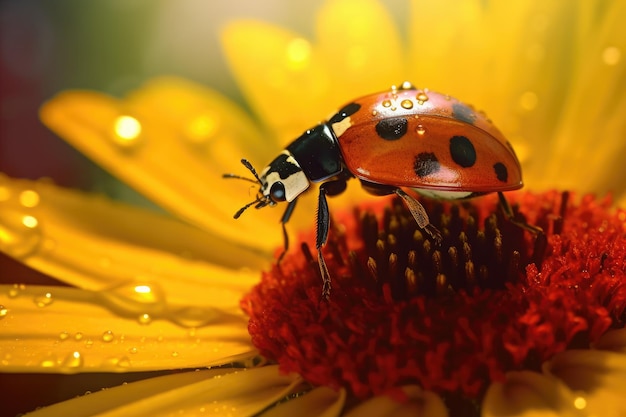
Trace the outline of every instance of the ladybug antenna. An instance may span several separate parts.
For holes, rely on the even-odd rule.
[[[261,196],[258,197],[253,201],[247,204],[238,210],[233,217],[237,219],[242,215],[245,210],[254,205],[256,205],[255,208],[260,208],[265,207],[270,202]]]
[[[256,171],[252,165],[248,160],[244,158],[245,159],[241,159],[241,163],[252,173],[256,180],[260,183],[262,183]]]
[[[223,174],[223,178],[228,179],[239,179],[243,180],[257,184],[262,184],[262,183],[255,169],[247,159],[242,159],[241,162],[253,175],[256,178],[254,179],[240,176],[235,174],[229,173]]]

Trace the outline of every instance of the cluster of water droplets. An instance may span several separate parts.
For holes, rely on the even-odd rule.
[[[0,212],[0,250],[17,259],[23,259],[41,250],[44,242],[41,224],[39,220],[32,212],[35,207],[39,204],[40,198],[38,193],[33,190],[23,190],[16,195],[7,187],[2,184],[5,177],[0,174],[0,204],[7,204],[8,207],[3,208]],[[17,200],[15,202],[9,201],[13,199]],[[51,243],[52,242],[48,242],[48,247]]]
[[[191,340],[193,346],[199,346],[202,342],[197,333],[197,329],[219,320],[222,324],[229,314],[207,307],[175,306],[171,307],[167,304],[164,292],[157,284],[139,281],[130,281],[106,290],[92,292],[81,290],[83,301],[94,302],[120,316],[134,319],[141,325],[150,325],[155,320],[168,320],[187,329],[187,335]],[[85,358],[89,350],[101,344],[128,345],[121,349],[116,349],[117,354],[104,358],[100,366],[107,369],[128,368],[132,367],[132,357],[140,352],[146,343],[160,343],[167,339],[162,335],[128,339],[122,332],[118,333],[113,329],[95,330],[91,328],[84,331],[60,331],[51,344],[51,349],[39,359],[38,365],[43,368],[53,368],[67,372],[78,371],[85,363]],[[76,297],[74,289],[47,287],[27,286],[23,284],[14,284],[8,288],[6,305],[0,305],[0,321],[18,312],[11,311],[11,301],[23,297],[29,297],[38,308],[47,309],[54,305],[57,299],[61,302]],[[13,355],[6,352],[0,359],[0,365],[10,366]],[[165,353],[172,358],[179,357],[180,351],[171,349]],[[232,318],[242,320],[233,313]]]

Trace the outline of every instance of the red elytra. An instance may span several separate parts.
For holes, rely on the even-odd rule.
[[[512,147],[502,134],[484,114],[476,111],[454,98],[440,93],[408,87],[362,97],[352,103],[360,106],[359,110],[349,116],[349,123],[345,119],[331,125],[338,138],[345,166],[357,177],[371,182],[424,189],[455,191],[468,191],[481,193],[514,190],[522,187],[521,167]]]

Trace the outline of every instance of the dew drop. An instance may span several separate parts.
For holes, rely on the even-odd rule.
[[[587,400],[582,396],[577,396],[574,400],[574,407],[579,410],[584,410],[587,406]]]
[[[423,105],[425,102],[429,100],[429,99],[428,95],[424,92],[419,92],[416,96],[417,101],[419,105]]]
[[[413,103],[411,100],[405,99],[406,100],[402,100],[401,105],[404,109],[410,109],[413,107]]]
[[[186,133],[185,137],[190,142],[197,145],[205,144],[213,138],[218,130],[220,122],[217,115],[206,112],[207,113],[196,115],[198,116],[192,118],[187,124],[185,129]]]
[[[136,354],[138,352],[138,348],[136,347],[132,347],[128,349],[128,352],[132,354]]]
[[[375,116],[379,113],[375,110],[372,111],[372,116]]]
[[[390,100],[383,100],[382,105],[383,107],[387,108],[391,107],[392,104]]]
[[[54,300],[51,293],[49,292],[48,292],[42,295],[38,296],[37,295],[34,299],[35,304],[39,307],[41,308],[46,307],[52,304]]]
[[[124,317],[136,317],[141,324],[146,324],[152,321],[153,312],[161,312],[167,309],[164,293],[160,286],[155,283],[150,283],[145,281],[133,280],[97,293],[97,296],[101,298],[101,302],[111,310]]]
[[[44,368],[52,368],[58,366],[59,362],[56,356],[54,355],[49,355],[40,361],[39,365]]]
[[[171,354],[171,356],[175,358],[179,356],[179,353],[177,351],[173,351]]]
[[[0,305],[0,319],[2,319],[6,317],[8,312],[8,310],[4,305]]]
[[[527,111],[533,111],[537,106],[539,100],[537,94],[531,91],[528,91],[523,93],[520,97],[519,101],[521,108]]]
[[[62,367],[69,368],[78,368],[82,366],[84,361],[82,356],[79,352],[75,351],[71,353],[63,360],[62,365]]]
[[[69,334],[67,331],[62,331],[64,332],[59,333],[59,339],[63,341],[68,339],[70,335]]]
[[[20,292],[24,291],[26,287],[25,284],[13,284],[11,288],[9,289],[8,293],[8,297],[11,298],[15,298],[17,297],[22,293]]]
[[[416,133],[421,136],[422,136],[426,133],[426,129],[421,125],[422,124],[418,125],[416,129]]]
[[[131,362],[129,358],[126,356],[124,356],[118,359],[116,366],[117,366],[121,368],[127,368],[131,366]]]
[[[83,334],[81,332],[77,332],[74,336],[74,339],[77,341],[79,341],[83,339]]]
[[[92,339],[87,339],[85,342],[85,347],[87,348],[92,348],[94,343]]]
[[[21,205],[25,207],[30,208],[34,207],[38,205],[40,201],[40,196],[36,191],[32,190],[25,190],[20,193],[18,198]]]
[[[151,323],[152,321],[152,319],[150,315],[146,313],[144,313],[138,316],[138,322],[141,324],[146,325]]]
[[[42,232],[40,224],[37,218],[31,215],[28,215],[20,211],[10,209],[5,211],[0,212],[0,250],[15,258],[22,259],[34,254],[38,249],[42,240]]]
[[[113,341],[114,339],[114,335],[112,331],[110,330],[106,330],[102,335],[102,340],[107,343]]]
[[[189,328],[195,328],[205,326],[212,322],[214,322],[219,315],[218,311],[214,309],[197,307],[186,307],[175,311],[169,319],[181,326]]]
[[[141,140],[142,127],[140,122],[134,117],[127,115],[120,115],[115,119],[113,127],[113,135],[112,135],[114,143],[122,148],[127,149],[135,147]]]
[[[609,46],[603,50],[602,55],[602,59],[605,64],[611,66],[617,65],[621,59],[621,50],[617,47],[613,46]]]

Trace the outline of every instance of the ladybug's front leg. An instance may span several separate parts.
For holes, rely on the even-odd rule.
[[[323,282],[322,292],[321,296],[323,300],[328,300],[330,295],[331,285],[330,275],[322,254],[322,247],[326,244],[328,236],[330,224],[330,219],[328,206],[326,196],[325,184],[322,184],[319,189],[316,232],[316,246],[320,271]]]
[[[286,254],[289,248],[289,237],[286,228],[286,224],[289,220],[294,210],[296,204],[297,198],[289,202],[281,219],[281,223],[282,227],[284,242],[284,248],[282,253],[278,256],[277,264],[280,264],[282,260]]]

